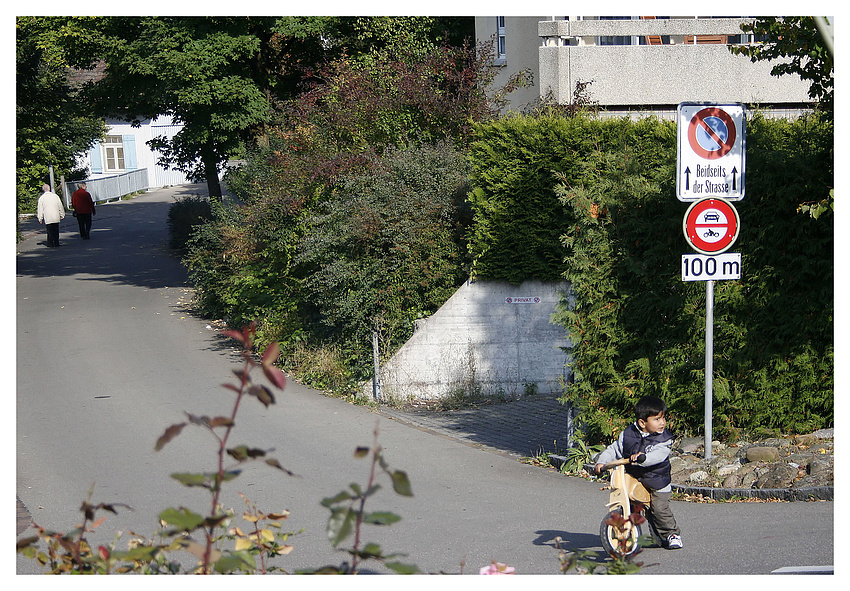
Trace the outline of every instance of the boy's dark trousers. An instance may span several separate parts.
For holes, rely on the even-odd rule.
[[[665,543],[670,534],[681,535],[674,516],[670,507],[671,492],[662,493],[648,488],[650,495],[650,505],[648,513],[648,517],[652,522],[658,534]]]

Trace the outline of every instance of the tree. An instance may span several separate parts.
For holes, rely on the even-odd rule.
[[[83,102],[79,101],[75,90],[69,83],[67,75],[68,62],[62,47],[62,30],[56,26],[55,19],[46,17],[16,17],[16,190],[18,211],[33,211],[40,188],[48,179],[48,166],[53,165],[56,174],[81,179],[84,173],[77,168],[76,156],[84,152],[106,132],[102,118],[96,116]]]
[[[184,127],[174,138],[155,137],[149,144],[161,153],[160,163],[185,172],[192,179],[206,181],[211,197],[221,197],[219,174],[228,157],[263,134],[272,103],[277,97],[294,91],[301,62],[312,63],[322,56],[321,32],[327,25],[323,18],[223,17],[103,17],[90,22],[91,41],[76,45],[79,66],[91,66],[99,59],[106,63],[106,77],[88,87],[87,96],[103,114],[139,123],[144,119],[168,115]]]
[[[171,141],[156,137],[150,145],[162,153],[161,162],[184,172],[195,180],[206,180],[211,196],[220,196],[219,167],[230,151],[237,147],[246,130],[261,123],[266,117],[268,104],[262,92],[240,70],[258,51],[258,40],[223,22],[218,23],[206,18],[144,18],[111,18],[100,21],[105,42],[99,50],[106,64],[106,77],[91,87],[89,95],[104,113],[138,123],[143,119],[169,114],[184,127]]]
[[[829,113],[833,112],[834,104],[833,55],[818,29],[814,17],[762,17],[740,27],[744,32],[755,35],[761,42],[751,45],[730,45],[730,51],[734,54],[746,55],[753,61],[782,59],[772,68],[771,75],[778,76],[793,73],[810,82],[809,96],[819,101],[822,108]]]

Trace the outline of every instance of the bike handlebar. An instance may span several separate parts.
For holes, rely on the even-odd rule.
[[[621,465],[627,465],[632,463],[629,457],[624,457],[605,464],[602,466],[601,471],[606,471]],[[641,463],[646,460],[646,455],[642,452],[638,457],[636,463]]]

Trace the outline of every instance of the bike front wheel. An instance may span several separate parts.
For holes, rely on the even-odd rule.
[[[611,556],[630,557],[639,551],[642,532],[641,526],[622,521],[622,508],[617,508],[608,513],[602,520],[600,528],[600,537],[603,549]],[[616,523],[623,523],[623,527],[618,527]]]

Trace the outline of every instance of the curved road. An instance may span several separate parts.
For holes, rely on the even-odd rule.
[[[80,241],[72,217],[63,223],[60,249],[46,249],[42,230],[18,244],[16,286],[17,320],[16,490],[19,502],[38,524],[63,531],[79,523],[79,506],[93,486],[93,502],[128,503],[134,510],[111,515],[90,541],[109,542],[117,531],[152,535],[157,529],[157,514],[167,507],[187,506],[201,513],[207,509],[204,495],[179,485],[169,474],[213,469],[214,441],[199,429],[187,429],[158,453],[153,445],[168,425],[184,420],[184,412],[213,416],[227,411],[231,396],[220,384],[231,381],[237,359],[230,344],[182,306],[188,297],[186,272],[167,250],[166,211],[177,195],[202,192],[199,186],[157,190],[134,200],[99,206],[90,241]],[[368,508],[398,512],[403,521],[385,529],[367,528],[365,538],[380,543],[385,551],[404,553],[425,572],[474,573],[494,559],[515,566],[520,574],[557,574],[559,564],[554,539],[560,535],[572,549],[600,549],[597,532],[607,495],[595,484],[519,463],[515,459],[425,431],[291,383],[268,410],[254,400],[240,414],[233,442],[274,450],[274,456],[297,476],[290,477],[264,465],[251,466],[227,488],[226,506],[244,509],[240,492],[264,511],[290,510],[289,531],[305,530],[289,539],[296,549],[278,563],[288,570],[340,563],[345,557],[332,549],[324,533],[328,513],[318,502],[367,477],[368,463],[352,458],[355,447],[371,445],[376,429],[389,466],[408,471],[415,497],[394,496],[387,482]],[[685,548],[676,552],[650,548],[643,553],[646,574],[766,574],[780,567],[833,565],[833,502],[696,504],[675,502],[673,508],[683,530]],[[17,559],[17,573],[41,572],[31,562]]]

